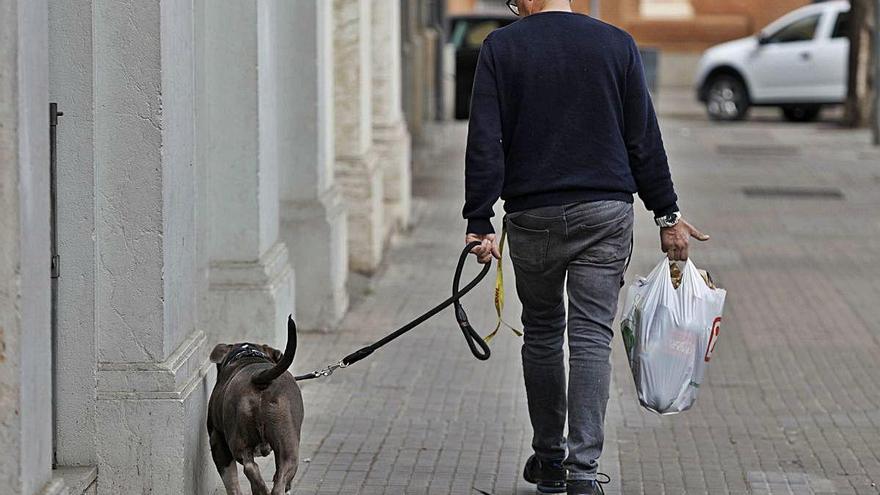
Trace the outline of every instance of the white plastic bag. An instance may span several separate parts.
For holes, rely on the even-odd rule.
[[[669,263],[664,257],[647,277],[638,279],[629,286],[623,310],[621,329],[641,405],[649,410],[662,414],[675,414],[689,409],[693,404],[717,341],[726,293],[723,289],[710,287],[711,279],[704,279],[690,260],[684,264],[680,286],[674,288]]]

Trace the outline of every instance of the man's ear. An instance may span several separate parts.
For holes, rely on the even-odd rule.
[[[273,362],[277,363],[281,360],[283,356],[283,352],[279,350],[267,345],[262,346],[264,352],[271,358]]]
[[[226,355],[230,350],[232,346],[229,344],[217,344],[210,354],[210,361],[213,363],[220,363]]]

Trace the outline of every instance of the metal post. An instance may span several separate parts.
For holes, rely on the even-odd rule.
[[[599,19],[601,14],[600,13],[600,6],[601,0],[590,0],[590,16]]]
[[[58,254],[57,233],[57,145],[56,141],[58,117],[64,114],[58,111],[57,103],[50,103],[49,115],[50,119],[50,196],[49,200],[50,206],[50,247],[51,305],[50,309],[51,333],[51,345],[52,409],[53,467],[57,464],[55,455],[57,450],[57,399],[58,395],[57,384],[57,359],[58,295],[58,280],[60,273],[60,258]]]

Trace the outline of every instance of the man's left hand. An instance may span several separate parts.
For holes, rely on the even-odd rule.
[[[466,245],[477,240],[481,244],[471,249],[471,253],[476,254],[479,263],[484,264],[490,263],[493,257],[500,260],[501,256],[496,240],[496,234],[475,234],[471,233],[466,235],[465,242]]]

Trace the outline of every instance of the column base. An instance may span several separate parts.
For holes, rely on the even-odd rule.
[[[72,495],[68,487],[67,487],[62,479],[53,479],[48,482],[43,488],[40,492],[40,495]]]
[[[342,189],[348,212],[348,229],[349,261],[350,269],[359,273],[370,274],[374,273],[381,261],[385,243],[383,179],[382,171],[378,166],[378,156],[373,149],[364,154],[357,156],[338,156],[336,161],[337,181]]]
[[[286,346],[286,324],[288,315],[295,312],[295,288],[294,273],[288,262],[288,252],[285,243],[279,241],[256,261],[214,261],[210,263],[206,321],[211,329],[211,337],[217,340],[208,345],[247,341],[260,344],[268,344],[280,349]]]
[[[374,143],[383,171],[384,202],[386,217],[386,236],[390,237],[395,233],[409,228],[411,220],[411,140],[407,129],[402,120],[389,125],[374,125],[373,129]]]
[[[208,351],[204,332],[196,331],[163,363],[103,363],[99,364],[96,408],[98,476],[97,493],[103,495],[126,493],[150,493],[156,495],[211,493],[220,481],[208,478],[211,459],[205,424],[206,410],[212,381],[205,378],[215,369],[207,359]]]
[[[56,466],[52,472],[53,479],[40,495],[97,495],[97,466]]]
[[[298,329],[325,331],[336,327],[348,308],[348,294],[346,287],[348,276],[348,220],[340,191],[334,187],[328,190],[318,199],[303,201],[281,201],[281,230],[278,236],[286,243],[296,275],[296,316]]]

